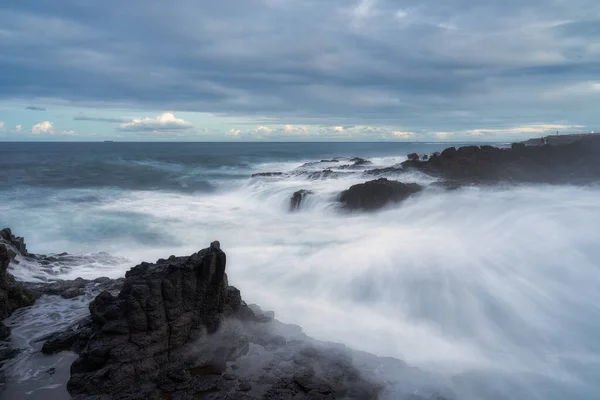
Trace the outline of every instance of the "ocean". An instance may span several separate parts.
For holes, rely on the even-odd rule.
[[[25,237],[30,253],[66,253],[81,254],[81,264],[42,269],[24,262],[10,270],[18,279],[30,281],[121,276],[136,263],[192,253],[218,239],[227,254],[229,283],[241,289],[243,300],[273,311],[282,322],[297,324],[309,335],[380,355],[396,357],[439,377],[439,384],[452,387],[458,399],[597,399],[600,388],[600,188],[596,186],[503,185],[444,191],[431,186],[437,179],[420,173],[404,173],[389,177],[432,187],[404,202],[375,213],[351,214],[341,212],[335,200],[338,193],[354,184],[372,179],[362,174],[364,169],[394,165],[406,160],[407,153],[431,153],[449,146],[441,143],[0,143],[0,227],[10,227],[16,235]],[[86,304],[79,299],[41,303],[14,317],[23,326],[12,331],[21,346],[86,314]],[[51,366],[39,355],[33,355],[7,373],[13,387],[36,378],[36,371]],[[290,196],[302,188],[313,192],[300,210],[290,213]],[[338,167],[357,155],[373,162],[357,170],[342,170]],[[324,179],[309,175],[327,168],[347,174]],[[284,172],[282,176],[250,177],[259,172]]]

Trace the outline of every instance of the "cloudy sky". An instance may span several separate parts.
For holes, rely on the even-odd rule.
[[[78,0],[1,0],[0,5],[0,140],[445,140],[510,140],[550,133],[600,130],[600,2],[596,0],[172,0],[84,1]]]

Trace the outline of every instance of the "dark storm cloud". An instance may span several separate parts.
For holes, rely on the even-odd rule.
[[[556,0],[493,1],[467,0],[365,0],[361,1],[273,0],[227,0],[216,2],[177,0],[171,3],[154,0],[87,2],[64,0],[58,2],[6,0],[0,8],[0,62],[4,68],[0,78],[0,95],[4,98],[54,98],[82,104],[143,108],[153,110],[195,111],[274,118],[283,122],[317,123],[336,120],[343,124],[384,123],[433,129],[474,128],[525,122],[567,120],[584,124],[595,119],[597,92],[583,83],[598,79],[600,56],[596,18],[600,16],[600,4],[595,0],[562,1]]]
[[[46,109],[42,107],[34,106],[29,106],[25,108],[26,110],[37,111],[46,111]]]

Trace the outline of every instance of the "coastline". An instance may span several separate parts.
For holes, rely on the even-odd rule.
[[[525,149],[519,145],[513,145],[511,149],[502,150],[500,153],[496,150],[491,150],[487,149],[491,154],[501,154],[501,159],[494,159],[495,163],[495,168],[499,168],[502,173],[507,165],[513,175],[506,179],[501,173],[498,179],[498,170],[494,169],[492,175],[493,179],[488,178],[490,172],[484,168],[476,169],[470,167],[474,164],[469,164],[468,175],[465,175],[465,169],[456,170],[455,166],[461,164],[465,159],[472,160],[476,160],[477,165],[481,165],[488,166],[486,157],[478,160],[476,154],[481,153],[481,148],[475,151],[472,146],[467,147],[463,150],[457,149],[442,152],[432,161],[428,156],[428,160],[421,160],[422,156],[415,160],[410,160],[402,165],[395,167],[393,173],[397,173],[400,169],[404,171],[411,168],[429,172],[437,172],[446,170],[452,172],[448,175],[443,171],[440,175],[453,185],[456,181],[461,185],[469,184],[471,185],[486,184],[500,182],[528,182],[537,180],[546,183],[563,183],[562,179],[554,179],[558,176],[565,177],[573,176],[573,172],[580,172],[579,166],[583,164],[595,166],[593,168],[585,171],[580,182],[584,183],[597,182],[598,176],[595,167],[596,164],[590,164],[591,158],[586,158],[585,149],[595,151],[595,141],[593,146],[589,146],[587,142],[584,146],[560,147],[558,152],[551,151],[551,148],[540,147],[532,151]],[[72,297],[88,296],[93,292],[93,288],[103,289],[102,285],[108,283],[100,281],[96,282],[92,281],[72,281],[65,285],[50,285],[42,284],[25,286],[39,293],[31,295],[38,297],[43,294],[52,296],[61,295],[64,297],[74,296]],[[528,164],[518,164],[523,162],[521,157],[529,157],[536,160],[536,165],[550,165],[550,161],[558,161],[562,163],[562,169],[550,171],[551,174],[546,173],[539,175],[516,175],[517,179],[515,179],[515,173],[513,167],[516,165],[530,165]],[[311,341],[311,339],[301,335],[294,338],[293,331],[298,335],[297,328],[285,325],[271,319],[264,317],[270,321],[263,321],[263,323],[272,324],[269,329],[290,330],[286,332],[292,340],[300,340]],[[399,198],[394,197],[398,191],[394,190],[392,194],[386,192],[387,199],[382,206],[375,207],[375,209],[383,207],[392,203],[404,201],[407,197],[403,195]],[[293,194],[290,201],[297,201],[297,208],[301,209],[303,202],[311,198],[309,193],[307,198],[304,197],[294,200]],[[373,356],[363,355],[374,364],[383,363],[382,359]],[[395,365],[390,367],[392,369],[402,369],[402,362],[398,360],[389,362]],[[368,196],[373,191],[369,190],[364,193],[357,196],[368,197],[364,201],[372,203]],[[23,249],[17,249],[15,256],[26,256],[22,253]],[[579,156],[576,163],[569,162],[563,163],[566,159],[572,161],[575,156]],[[118,287],[114,286],[107,289],[116,294]],[[14,248],[14,243],[23,243],[15,238],[10,244]],[[260,337],[267,334],[263,331],[258,337],[252,340],[260,341]],[[33,255],[33,257],[39,257],[40,261],[49,261],[42,256],[37,256]],[[456,173],[464,179],[459,180],[455,178]],[[236,385],[242,385],[238,379],[234,381]],[[390,173],[390,170],[381,172],[382,175]],[[257,311],[254,315],[258,314],[265,315],[261,311]],[[437,164],[440,158],[442,160],[442,164]],[[536,158],[541,154],[543,154],[541,159]],[[518,157],[513,157],[512,153],[518,155]],[[265,179],[259,176],[255,179]],[[241,392],[247,394],[250,390]],[[279,343],[284,343],[279,338]],[[351,352],[356,356],[357,352]],[[347,372],[352,376],[353,372]],[[506,157],[505,154],[512,154]],[[351,168],[353,164],[348,164]],[[501,164],[501,168],[496,166]],[[222,376],[226,372],[221,372]],[[592,155],[597,153],[590,152]],[[271,178],[267,175],[266,179]],[[297,352],[301,351],[298,347]],[[264,348],[271,342],[268,342]],[[113,280],[109,281],[113,284]],[[483,149],[485,154],[486,149]]]

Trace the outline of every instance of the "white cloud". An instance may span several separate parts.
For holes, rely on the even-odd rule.
[[[20,132],[22,129],[22,125],[20,124],[16,126],[15,129],[16,132]]]
[[[136,132],[150,131],[153,132],[163,132],[187,130],[193,128],[192,124],[180,118],[176,118],[172,113],[164,113],[154,118],[135,119],[130,122],[124,123],[119,126],[119,130],[123,131]]]
[[[510,128],[492,129],[475,129],[468,132],[473,135],[496,134],[521,134],[519,133],[528,134],[533,134],[542,133],[550,131],[556,131],[567,130],[580,129],[585,127],[581,125],[553,124],[531,124],[515,127]]]
[[[341,133],[345,131],[345,128],[342,126],[335,126],[331,127],[331,129],[334,133],[335,132]]]
[[[241,130],[239,129],[235,129],[231,128],[227,133],[228,135],[236,137],[240,135],[241,134]]]
[[[52,134],[54,133],[54,129],[52,123],[49,121],[46,121],[36,124],[32,127],[32,133],[35,134]]]
[[[392,131],[391,133],[394,137],[401,138],[411,138],[415,136],[415,134],[414,132],[402,131]]]
[[[283,131],[284,133],[289,135],[298,134],[306,134],[309,132],[309,128],[305,126],[301,126],[289,125],[290,124],[283,126]]]
[[[0,122],[0,131],[5,130],[5,123],[1,121]]]
[[[440,139],[445,139],[454,134],[454,132],[440,131],[439,132],[435,132],[435,136]]]
[[[77,136],[77,133],[73,130],[65,130],[61,132],[62,135],[71,136]]]
[[[270,128],[265,126],[260,126],[256,128],[255,127],[254,132],[264,134],[269,134],[273,132],[273,129]]]

